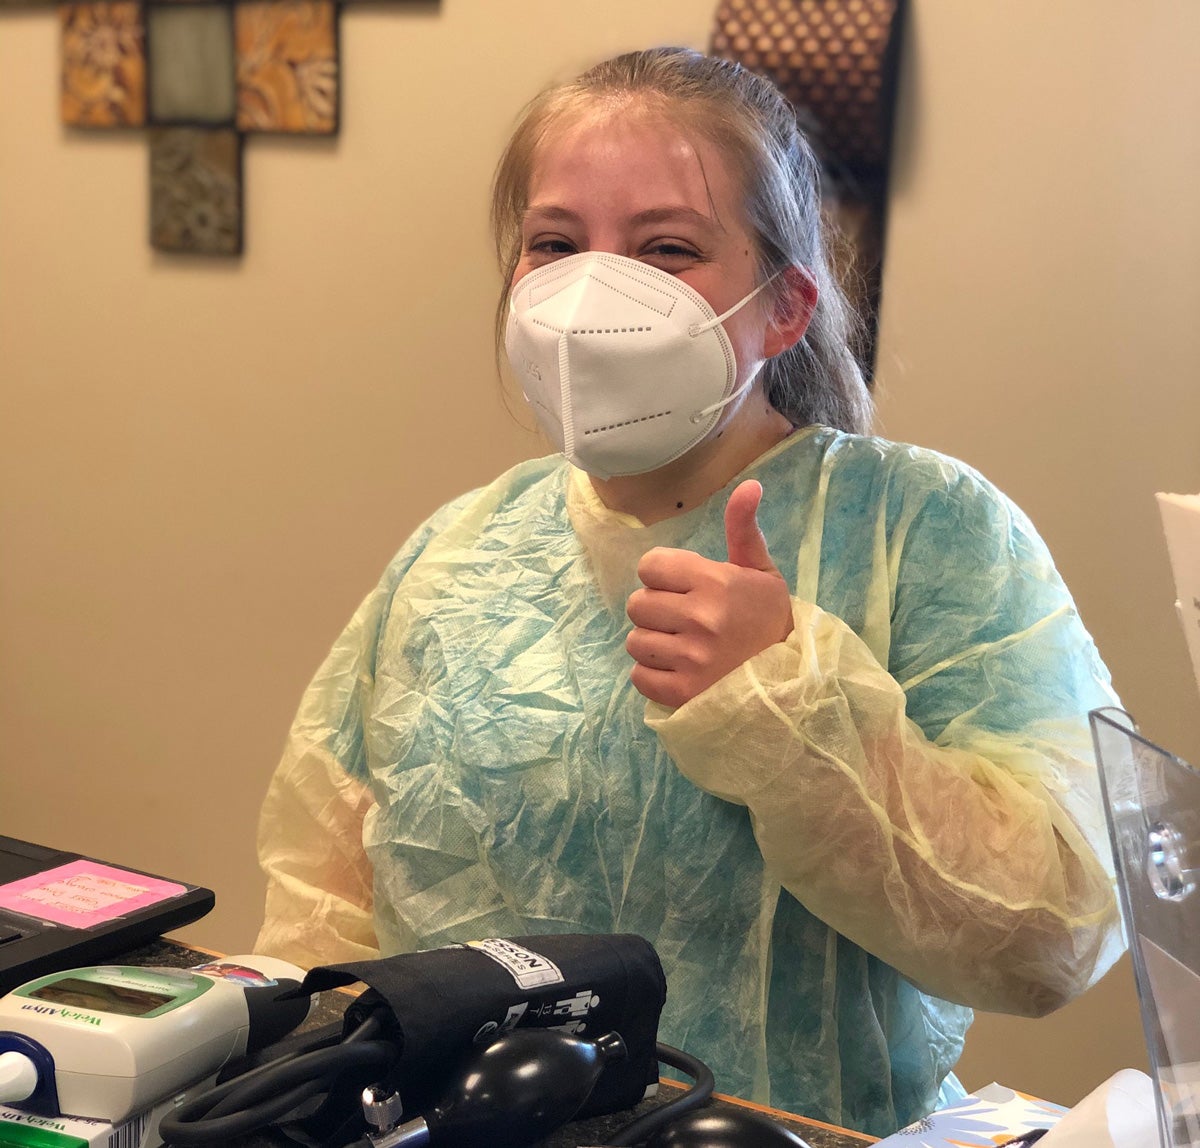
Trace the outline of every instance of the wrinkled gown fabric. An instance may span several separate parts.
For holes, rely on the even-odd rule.
[[[1115,702],[1108,676],[1044,547],[1025,515],[968,466],[927,450],[811,427],[783,441],[700,507],[650,527],[603,507],[585,476],[556,457],[529,462],[440,510],[405,546],[336,644],[305,696],[262,812],[259,852],[270,883],[260,948],[308,965],[493,936],[585,931],[641,933],[657,947],[669,982],[660,1037],[711,1064],[720,1090],[881,1136],[934,1109],[976,1007],[1038,1015],[1074,996],[1107,969],[1122,947],[1086,712]],[[624,607],[641,555],[654,546],[682,547],[724,561],[723,507],[733,484],[750,476],[764,484],[759,524],[793,595],[795,631],[675,711],[644,700],[630,685]]]

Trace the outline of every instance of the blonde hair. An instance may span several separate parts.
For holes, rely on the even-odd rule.
[[[545,90],[528,105],[497,166],[490,219],[504,286],[497,314],[497,343],[502,339],[511,281],[522,252],[522,226],[537,149],[556,124],[607,103],[615,107],[635,101],[648,110],[661,113],[716,145],[743,187],[746,222],[756,242],[760,275],[764,280],[791,266],[804,266],[817,281],[818,301],[803,340],[765,364],[762,374],[767,400],[796,426],[820,423],[856,433],[869,432],[873,405],[853,348],[860,336],[860,324],[831,267],[820,203],[820,168],[788,102],[770,81],[731,61],[680,48],[660,48],[622,55],[596,65],[574,80]],[[784,285],[781,275],[772,287],[778,302]]]

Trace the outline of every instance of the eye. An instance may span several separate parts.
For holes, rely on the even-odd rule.
[[[637,257],[642,261],[669,272],[679,272],[700,262],[704,261],[704,257],[695,246],[684,241],[672,239],[660,239],[646,244]]]
[[[535,265],[550,262],[556,259],[576,253],[575,243],[560,235],[539,235],[531,238],[525,245],[525,254],[528,261]]]

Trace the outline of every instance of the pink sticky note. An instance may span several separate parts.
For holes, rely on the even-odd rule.
[[[187,891],[185,886],[82,859],[0,886],[0,908],[73,928],[93,928]]]

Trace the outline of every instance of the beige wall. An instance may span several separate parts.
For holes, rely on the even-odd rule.
[[[714,3],[695,0],[447,0],[348,7],[343,16],[344,128],[336,142],[250,140],[246,151],[247,255],[237,263],[172,260],[147,248],[147,148],[141,135],[67,133],[56,121],[57,24],[50,9],[0,12],[0,831],[105,855],[216,888],[219,908],[187,936],[231,951],[251,945],[262,893],[253,855],[254,815],[304,682],[404,535],[437,504],[539,448],[505,410],[492,374],[489,329],[495,284],[484,227],[489,170],[518,106],[549,78],[619,48],[668,41],[704,44]],[[1200,729],[1152,497],[1155,489],[1200,490],[1200,361],[1197,215],[1200,9],[1190,0],[915,0],[906,63],[882,330],[881,427],[891,436],[930,444],[976,463],[1024,506],[1047,537],[1128,703],[1149,735],[1200,761]],[[1142,1063],[1130,974],[1123,964],[1101,987],[1046,1023],[981,1018],[961,1068],[968,1086],[995,1078],[1068,1103],[1117,1066]]]

